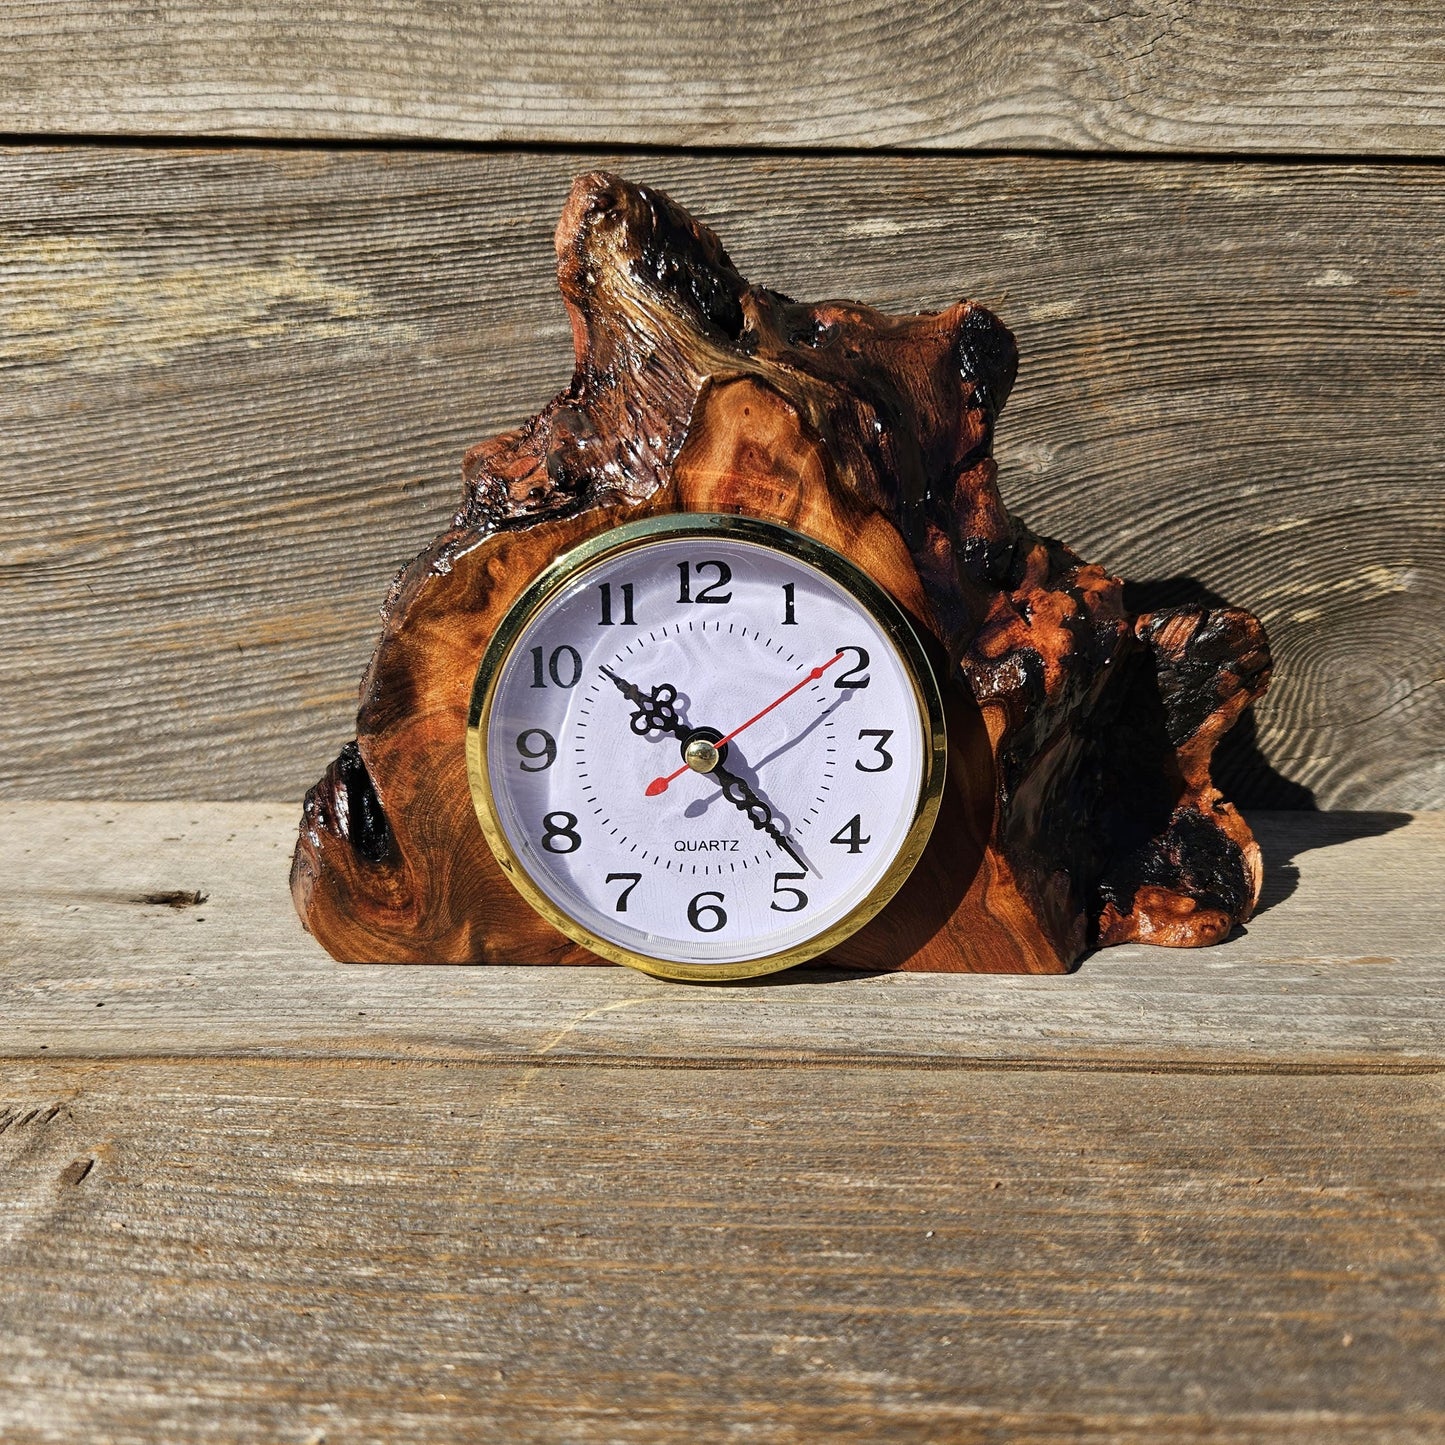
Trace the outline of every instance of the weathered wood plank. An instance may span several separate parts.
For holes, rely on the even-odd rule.
[[[45,804],[0,810],[0,938],[0,1057],[276,1056],[351,1059],[751,1062],[920,1060],[939,1067],[1016,1066],[1225,1069],[1417,1069],[1445,1067],[1445,911],[1438,880],[1445,872],[1445,816],[1266,814],[1256,820],[1268,867],[1266,908],[1241,936],[1215,949],[1185,952],[1131,945],[1094,955],[1071,977],[864,976],[809,969],[744,986],[703,989],[661,982],[622,968],[355,968],[335,964],[299,929],[285,885],[296,809],[271,805]],[[166,906],[177,894],[205,895],[198,906]]]
[[[119,10],[94,0],[51,0],[0,9],[0,79],[10,131],[136,135],[225,135],[712,146],[1021,147],[1429,153],[1445,144],[1445,90],[1440,79],[1445,21],[1430,0],[1310,0],[1272,8],[1235,0],[1105,7],[1083,0],[1050,5],[940,4],[899,6],[880,0],[832,0],[785,8],[760,0],[595,6],[577,1],[480,5],[410,0],[269,0],[245,6],[212,0]]]
[[[346,738],[385,583],[451,510],[463,447],[527,414],[568,379],[571,349],[551,273],[549,234],[570,176],[599,156],[166,151],[85,147],[0,153],[0,434],[8,461],[0,481],[0,786],[13,796],[297,796]],[[1445,450],[1438,400],[1445,378],[1445,185],[1437,168],[1133,164],[1059,159],[709,159],[632,154],[617,167],[667,187],[721,230],[745,272],[801,296],[839,289],[899,310],[974,295],[1017,329],[1024,362],[997,440],[1007,501],[1034,524],[1171,599],[1200,585],[1256,612],[1269,625],[1281,664],[1258,724],[1263,754],[1236,747],[1223,773],[1245,803],[1294,806],[1304,785],[1330,807],[1444,806]]]
[[[867,1441],[1429,1441],[1445,1430],[1440,1078],[1219,1078],[873,1070],[392,1067],[254,1062],[249,1064],[9,1066],[0,1093],[0,1432],[8,1440],[212,1440]]]

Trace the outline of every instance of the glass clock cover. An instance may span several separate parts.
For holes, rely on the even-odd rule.
[[[530,901],[563,931],[609,958],[679,977],[731,977],[783,967],[818,953],[871,917],[901,882],[925,844],[941,785],[943,734],[936,685],[906,618],[891,600],[840,556],[781,527],[737,518],[663,517],[617,529],[556,563],[513,607],[478,670],[468,755],[479,816],[498,859]]]

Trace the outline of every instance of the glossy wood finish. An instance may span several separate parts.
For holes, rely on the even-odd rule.
[[[1259,852],[1244,821],[1214,786],[1209,765],[1216,742],[1267,684],[1272,664],[1262,626],[1246,612],[1196,605],[1128,616],[1120,581],[1010,517],[998,493],[991,433],[1017,373],[1014,337],[976,302],[900,318],[851,302],[802,303],[745,281],[713,235],[661,192],[597,171],[576,180],[556,231],[558,282],[575,334],[574,381],[533,419],[467,453],[463,503],[452,524],[394,583],[383,608],[383,631],[362,686],[357,736],[307,796],[291,882],[304,923],[338,959],[371,962],[583,962],[589,955],[540,922],[508,886],[474,822],[460,744],[478,660],[514,598],[559,554],[625,520],[666,512],[736,512],[784,524],[851,557],[904,608],[930,646],[949,717],[949,782],[928,849],[891,905],[828,956],[863,967],[929,971],[1062,972],[1092,943],[1212,944],[1249,916],[1263,880]]]
[[[1442,858],[1438,818],[1250,814],[1266,856],[1264,907],[1244,933],[1202,956],[1124,944],[1063,978],[803,973],[701,996],[615,968],[343,969],[298,931],[284,885],[297,797],[350,731],[379,592],[455,508],[457,456],[477,436],[511,427],[565,381],[571,353],[545,244],[571,175],[601,165],[658,183],[726,233],[744,272],[796,295],[860,295],[898,313],[972,294],[1009,319],[1024,363],[997,445],[1008,506],[1131,581],[1135,609],[1228,596],[1267,622],[1277,683],[1216,756],[1242,802],[1389,809],[1442,805],[1444,219],[1440,155],[1440,7],[1433,3],[1048,5],[405,3],[0,3],[0,85],[10,137],[72,139],[0,150],[0,789],[8,797],[108,800],[1,809],[0,1434],[8,1442],[616,1440],[940,1440],[1434,1443],[1445,1431],[1439,1283]],[[1134,152],[1132,159],[946,153],[977,144]],[[599,155],[612,136],[659,152]]]

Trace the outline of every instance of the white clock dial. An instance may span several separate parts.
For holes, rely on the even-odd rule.
[[[565,931],[605,955],[675,977],[731,977],[795,963],[846,935],[880,908],[920,853],[937,806],[943,739],[936,687],[908,624],[894,604],[844,559],[780,527],[734,518],[669,517],[624,527],[557,564],[517,603],[483,662],[473,703],[470,761],[479,815],[500,861],[528,898]]]

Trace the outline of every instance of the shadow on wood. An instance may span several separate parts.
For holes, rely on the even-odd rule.
[[[1299,885],[1300,871],[1295,860],[1305,852],[1348,843],[1357,839],[1382,836],[1407,825],[1413,815],[1389,811],[1333,812],[1325,816],[1297,810],[1272,816],[1270,827],[1258,835],[1265,866],[1265,883],[1256,910],[1262,913],[1282,903],[1293,895]]]
[[[1218,747],[1212,761],[1211,772],[1221,790],[1262,809],[1317,809],[1316,797],[1311,789],[1280,772],[1266,757],[1260,747],[1253,706],[1246,707]],[[1190,605],[1218,608],[1228,606],[1224,598],[1196,577],[1185,575],[1124,581],[1124,607],[1131,612],[1145,612]]]

